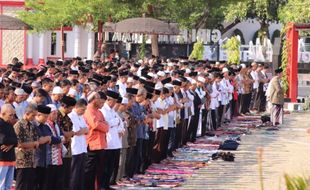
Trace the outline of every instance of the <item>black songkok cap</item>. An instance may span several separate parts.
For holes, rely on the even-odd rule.
[[[171,82],[172,81],[171,77],[169,77],[165,79],[160,82],[163,84],[163,85]]]
[[[50,114],[51,112],[51,108],[47,106],[43,105],[38,105],[37,107],[37,111],[40,113],[46,114]]]
[[[122,103],[123,98],[120,96],[119,96],[117,100],[117,103]]]
[[[156,95],[160,95],[161,91],[162,90],[155,89],[154,91]]]
[[[78,71],[74,70],[70,70],[69,74],[72,75],[78,75],[79,74]]]
[[[21,88],[28,94],[31,94],[32,92],[32,87],[31,86],[25,85],[23,84]]]
[[[153,93],[154,92],[154,88],[151,87],[146,85],[145,87],[144,85],[144,87],[148,93]]]
[[[128,75],[128,71],[123,71],[125,72],[121,72],[120,71],[119,76],[127,76]]]
[[[63,96],[62,100],[61,98],[61,103],[62,103],[69,107],[74,106],[75,106],[76,102],[77,101],[73,98],[68,96]]]
[[[116,92],[109,90],[106,92],[106,96],[117,100],[119,98],[119,94]]]
[[[146,99],[152,99],[153,95],[154,94],[148,93],[147,94]]]
[[[198,72],[193,72],[189,73],[190,78],[191,77],[194,77],[198,75]]]
[[[172,83],[173,85],[180,86],[182,85],[182,82],[177,80],[174,80]]]
[[[126,88],[126,92],[130,94],[135,95],[138,93],[138,89],[134,88]]]
[[[275,70],[275,72],[276,74],[284,72],[283,71],[283,69],[281,67]]]

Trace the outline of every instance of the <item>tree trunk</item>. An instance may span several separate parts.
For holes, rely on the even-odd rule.
[[[159,53],[158,40],[158,35],[151,35],[151,41],[152,55],[157,57],[158,55],[159,57]]]
[[[103,41],[103,34],[102,29],[103,23],[100,19],[98,22],[98,44],[97,51],[99,55],[100,57],[101,55],[101,48]]]
[[[65,44],[64,39],[64,30],[62,25],[61,27],[61,59],[64,60],[65,58],[64,53],[65,55],[65,45],[64,42]]]

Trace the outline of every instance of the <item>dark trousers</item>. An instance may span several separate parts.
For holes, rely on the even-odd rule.
[[[70,190],[84,190],[85,188],[85,166],[87,155],[86,153],[81,153],[83,154],[74,155],[72,156],[71,169],[70,188]]]
[[[149,167],[152,163],[152,157],[153,155],[152,150],[154,146],[155,136],[156,133],[154,131],[150,131],[149,134],[149,139],[147,140],[143,140],[146,142],[147,146],[146,151],[147,149],[146,158],[147,156],[144,170],[146,170],[148,166]]]
[[[251,98],[252,97],[251,93],[247,94],[242,94],[242,106],[241,113],[243,114],[248,113],[250,112],[250,108]]]
[[[201,118],[202,123],[201,130],[202,130],[201,132],[201,136],[204,136],[207,130],[207,122],[208,110],[206,109],[202,109],[201,115],[202,119]]]
[[[167,130],[164,130],[162,126],[161,128],[158,128],[156,134],[155,141],[153,149],[153,160],[155,163],[159,163],[160,161],[166,157],[168,143],[167,134]]]
[[[96,150],[92,151],[88,150],[87,157],[85,165],[85,189],[88,190],[95,190],[95,183],[97,179],[97,183],[101,184],[102,175],[103,173],[102,169],[104,164],[103,163],[103,159],[105,151],[103,150]]]
[[[217,120],[216,124],[217,122],[217,127],[221,127],[221,125],[224,109],[224,105],[221,104],[221,100],[219,103],[219,104],[217,116]]]
[[[116,179],[119,166],[120,154],[120,149],[113,149],[109,150],[105,150],[104,166],[103,171],[103,177],[102,181],[103,183],[101,187],[102,187],[105,189],[110,189],[110,184],[114,184],[116,183]]]
[[[176,138],[175,149],[180,148],[182,144],[182,129],[185,121],[183,120],[185,119],[180,119],[180,121],[176,126]]]
[[[257,89],[252,89],[251,97],[250,102],[250,106],[249,106],[251,110],[253,109],[257,109],[256,106],[257,102],[256,104],[257,98]]]
[[[20,169],[16,169],[16,190],[32,190],[34,189],[35,179],[35,168],[18,168]]]
[[[172,153],[174,150],[175,145],[175,141],[176,137],[175,139],[176,133],[175,135],[176,131],[176,128],[168,128],[168,134],[169,138],[167,151],[167,155],[172,155]]]
[[[136,157],[135,152],[136,146],[132,146],[127,149],[125,165],[125,173],[126,177],[132,178],[135,172],[135,161]]]
[[[143,173],[143,171],[145,160],[145,154],[144,143],[144,139],[140,138],[138,138],[136,143],[135,152],[134,167],[135,173]]]
[[[60,189],[58,190],[64,189],[62,181],[62,175],[59,175],[63,173],[64,173],[62,165],[49,165],[46,169],[44,184],[43,190],[53,190]],[[69,176],[66,176],[67,179],[69,179]]]
[[[61,184],[62,182],[61,186],[62,186],[64,190],[68,190],[69,188],[70,179],[71,167],[71,159],[73,158],[69,157],[65,157],[64,159],[63,157],[63,172],[60,174],[62,175],[61,180]]]
[[[33,189],[38,190],[43,190],[45,177],[46,173],[46,168],[42,167],[39,167],[35,168],[35,188]]]
[[[182,145],[186,145],[187,139],[187,133],[189,121],[189,119],[185,119],[182,127]]]
[[[190,123],[188,128],[187,137],[187,141],[195,142],[196,141],[197,133],[198,126],[199,120],[199,115],[193,115],[191,118]]]
[[[216,130],[217,128],[217,110],[213,109],[211,110],[211,114],[212,126],[213,130]]]

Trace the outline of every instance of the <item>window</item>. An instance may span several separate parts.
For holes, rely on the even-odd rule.
[[[57,45],[56,41],[57,42],[56,38],[57,40],[57,36],[56,32],[52,32],[51,35],[51,55],[56,55],[56,46],[57,48],[56,43]]]
[[[67,53],[67,33],[64,33],[63,39],[64,41],[64,52]]]

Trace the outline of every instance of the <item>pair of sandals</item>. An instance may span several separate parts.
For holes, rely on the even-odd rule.
[[[229,152],[217,152],[219,153],[214,153],[212,156],[212,160],[216,160],[220,158],[222,158],[222,160],[227,161],[233,162],[235,158],[235,155],[233,153]]]

